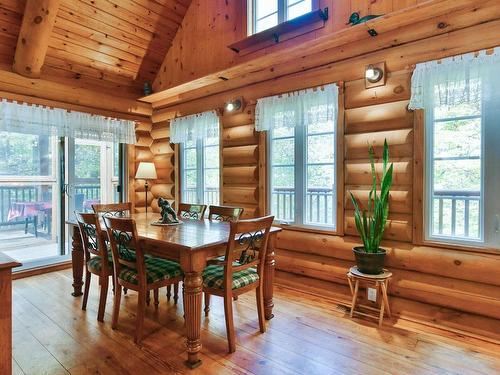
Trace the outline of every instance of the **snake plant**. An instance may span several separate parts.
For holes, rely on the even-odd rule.
[[[375,154],[372,146],[369,147],[369,153],[372,177],[372,184],[368,199],[367,210],[363,209],[358,201],[350,191],[351,199],[355,209],[355,224],[364,246],[364,251],[368,253],[378,253],[389,211],[389,195],[392,184],[393,168],[393,163],[388,167],[389,155],[389,147],[385,139],[383,151],[383,166],[382,177],[380,185],[380,194],[377,194],[377,177],[375,169]]]

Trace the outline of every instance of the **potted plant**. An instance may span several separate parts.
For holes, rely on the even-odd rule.
[[[365,210],[351,192],[351,197],[355,212],[355,222],[357,230],[363,242],[363,246],[354,247],[353,250],[359,272],[360,271],[367,274],[378,274],[383,272],[386,250],[380,248],[380,243],[384,232],[389,210],[389,193],[392,185],[393,165],[388,166],[389,156],[389,151],[387,142],[385,139],[383,151],[383,168],[380,186],[380,194],[377,193],[377,178],[375,170],[375,154],[372,146],[369,147],[369,153],[372,177],[372,184],[368,199],[367,208]]]

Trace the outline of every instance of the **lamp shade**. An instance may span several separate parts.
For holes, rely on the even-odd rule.
[[[156,179],[157,175],[154,163],[150,162],[140,162],[135,176],[136,179],[146,179],[144,180],[152,179]]]

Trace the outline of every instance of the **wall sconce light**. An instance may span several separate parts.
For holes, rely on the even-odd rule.
[[[231,113],[235,113],[240,112],[243,110],[243,100],[240,96],[240,98],[236,98],[226,103],[225,108],[226,111]]]
[[[365,67],[365,88],[371,88],[380,86],[384,86],[386,83],[385,62],[379,62],[381,63],[371,64]]]

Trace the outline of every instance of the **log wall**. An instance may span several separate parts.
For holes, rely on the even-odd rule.
[[[173,204],[176,200],[175,175],[175,154],[174,149],[170,142],[169,123],[165,122],[153,124],[145,122],[141,122],[136,124],[136,131],[137,143],[133,146],[129,146],[128,150],[129,188],[129,199],[133,203],[135,212],[144,212],[147,204],[147,208],[155,212],[160,212],[157,201],[159,197],[168,198]],[[140,162],[154,162],[158,178],[149,182],[148,200],[146,203],[144,180],[136,180],[134,177]]]
[[[500,283],[494,271],[500,267],[500,255],[418,245],[414,234],[414,191],[421,195],[420,179],[415,179],[414,157],[415,149],[422,146],[422,121],[416,121],[418,114],[407,110],[411,70],[402,70],[390,73],[385,86],[367,90],[363,80],[346,81],[344,85],[344,111],[340,111],[344,124],[344,203],[344,236],[285,229],[278,236],[276,256],[278,273],[277,282],[288,286],[331,297],[345,304],[350,303],[350,294],[345,273],[354,263],[352,247],[360,244],[353,222],[353,208],[347,193],[351,191],[366,202],[371,179],[368,156],[368,144],[374,144],[376,157],[380,158],[384,138],[389,141],[391,159],[394,164],[394,185],[391,195],[391,212],[383,246],[388,249],[387,266],[395,274],[389,290],[393,310],[403,317],[445,326],[449,329],[469,332],[480,335],[500,339]],[[254,132],[255,99],[246,97],[248,103],[241,113],[221,115],[222,195],[224,204],[244,207],[246,217],[266,214],[266,153],[265,136]],[[245,97],[245,88],[238,93]]]
[[[265,214],[265,203],[264,176],[260,176],[259,162],[261,153],[266,151],[264,138],[255,131],[255,103],[251,103],[239,114],[226,113],[220,117],[221,127],[221,146],[222,204],[230,206],[244,207],[243,218],[250,218]]]

